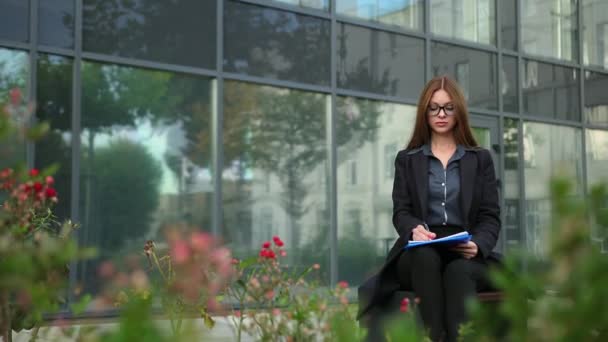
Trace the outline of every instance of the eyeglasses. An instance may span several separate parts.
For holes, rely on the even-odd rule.
[[[444,106],[434,105],[430,105],[427,110],[428,110],[428,114],[432,116],[438,116],[442,109],[447,116],[451,116],[455,114],[455,109],[453,105],[449,104]]]

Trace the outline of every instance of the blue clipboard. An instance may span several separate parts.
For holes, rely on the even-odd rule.
[[[403,248],[406,250],[420,246],[429,245],[450,245],[462,243],[465,243],[471,240],[472,235],[467,232],[462,232],[455,234],[437,239],[426,241],[417,241],[409,240],[407,245]]]

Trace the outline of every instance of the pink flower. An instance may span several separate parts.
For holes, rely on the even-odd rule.
[[[234,257],[231,261],[232,266],[233,265],[237,265],[239,264],[239,260],[235,258]]]
[[[13,170],[9,168],[5,168],[7,169],[3,169],[0,173],[0,178],[2,178],[2,179],[10,177],[13,172]]]
[[[48,186],[52,186],[54,183],[54,178],[51,176],[47,176],[45,180],[45,181]]]
[[[269,300],[272,300],[274,298],[274,294],[275,295],[273,290],[270,290],[265,293],[265,298]]]
[[[316,263],[312,266],[314,270],[318,270],[320,269],[320,265],[317,263]]]
[[[148,278],[144,271],[140,270],[137,270],[131,274],[130,280],[131,284],[135,290],[139,291],[143,291],[149,288],[149,283]]]
[[[337,282],[339,283],[337,284],[339,288],[343,289],[347,289],[349,285],[348,284],[346,281],[339,281],[341,282]]]
[[[188,261],[191,252],[189,247],[188,244],[181,240],[177,240],[172,247],[171,252],[171,256],[174,262],[178,264],[182,264]]]
[[[217,312],[220,308],[220,307],[217,301],[213,298],[209,298],[207,302],[207,307],[209,311],[213,312]]]
[[[286,251],[284,250],[280,250],[280,254],[282,257],[286,257],[287,255]]]
[[[278,316],[281,315],[281,310],[277,308],[274,308],[272,311],[272,312],[274,316]]]
[[[35,168],[34,168],[30,170],[29,174],[31,177],[35,177],[39,175],[39,170]]]
[[[113,276],[115,272],[115,269],[114,264],[108,261],[104,261],[100,266],[98,271],[100,276],[103,278],[109,278]]]
[[[236,310],[234,313],[234,316],[238,318],[239,318],[243,315],[242,314],[240,310]]]
[[[262,248],[266,249],[270,248],[271,244],[269,241],[267,241],[263,243]]]
[[[213,239],[209,234],[201,232],[194,232],[191,236],[191,240],[192,248],[196,251],[204,251],[208,249],[212,244],[213,243]]]
[[[260,287],[260,283],[257,278],[253,277],[254,278],[251,278],[249,282],[250,282],[250,283],[253,288],[258,288]]]
[[[340,300],[341,304],[346,305],[350,304],[349,303],[347,298],[345,297],[347,296],[340,296]]]

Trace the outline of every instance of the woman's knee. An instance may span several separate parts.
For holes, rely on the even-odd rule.
[[[455,279],[464,278],[471,278],[473,275],[473,263],[476,262],[469,259],[460,258],[452,261],[448,263],[445,267],[443,275],[444,282],[449,282]]]
[[[415,248],[409,251],[411,254],[411,262],[413,265],[420,266],[424,268],[441,267],[441,257],[437,250],[432,247],[423,246]]]

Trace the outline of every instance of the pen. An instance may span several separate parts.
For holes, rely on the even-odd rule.
[[[425,223],[427,222],[423,222],[423,225],[426,231],[431,232],[427,224]]]

